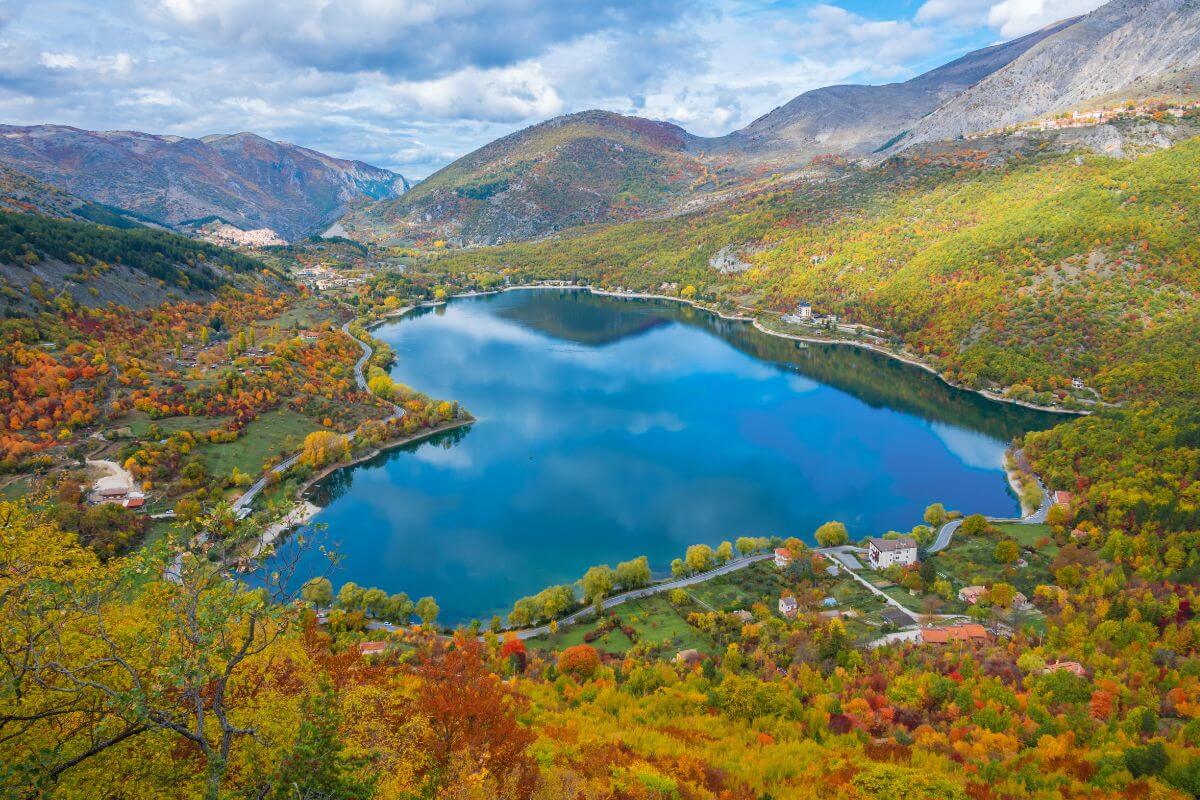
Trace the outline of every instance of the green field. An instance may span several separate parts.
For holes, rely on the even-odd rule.
[[[705,635],[687,624],[685,616],[689,609],[675,609],[663,595],[655,595],[622,604],[611,611],[621,619],[623,625],[633,627],[639,641],[661,648],[670,653],[691,648],[710,653],[715,649],[712,641]],[[557,650],[583,643],[585,634],[597,626],[595,621],[572,626],[565,626],[555,634],[528,640],[528,647],[545,650]],[[617,654],[626,652],[634,644],[624,633],[617,629],[590,643],[600,651]]]
[[[778,600],[781,590],[785,585],[779,569],[769,560],[754,563],[743,569],[728,573],[688,588],[689,593],[696,599],[718,611],[729,611],[748,608],[756,602],[763,602],[773,606]]]
[[[1030,597],[1038,584],[1051,582],[1049,566],[1056,549],[1046,548],[1039,550],[1028,549],[1022,539],[1017,540],[1023,545],[1020,555],[1028,562],[1028,566],[1006,566],[996,561],[993,554],[997,542],[1009,535],[1009,531],[1003,531],[1002,537],[979,536],[971,538],[955,537],[952,546],[937,555],[935,563],[938,571],[948,576],[956,589],[970,585],[989,585],[998,581],[1009,582]],[[1031,542],[1037,538],[1031,531],[1017,530]],[[1036,527],[1016,525],[1012,528],[1020,529]]]
[[[229,420],[213,417],[197,417],[183,416],[171,417],[155,420],[143,412],[134,411],[121,418],[117,428],[128,427],[132,433],[133,438],[142,439],[147,438],[151,428],[156,425],[162,432],[165,437],[180,431],[187,430],[194,432],[206,432],[211,429],[224,428]]]
[[[1053,540],[1050,527],[1044,524],[1029,524],[1003,523],[993,525],[1006,536],[1017,540],[1023,548],[1036,548],[1052,558],[1058,551],[1058,546]],[[1047,544],[1039,546],[1038,541],[1043,538],[1050,539]]]
[[[270,456],[285,456],[299,450],[307,434],[321,427],[305,416],[285,409],[280,409],[264,414],[249,425],[235,442],[219,444],[206,443],[197,448],[199,458],[213,475],[228,476],[235,467],[247,474],[256,477],[262,472],[264,463]]]

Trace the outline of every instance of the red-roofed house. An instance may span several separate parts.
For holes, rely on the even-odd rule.
[[[792,563],[794,556],[788,548],[776,548],[774,551],[774,561],[776,566],[780,568],[786,568]]]
[[[1072,501],[1072,493],[1062,490],[1054,491],[1054,501],[1057,505],[1064,506],[1069,506]]]
[[[359,644],[359,651],[361,656],[371,656],[383,654],[388,650],[388,643],[383,641],[367,641]]]
[[[124,507],[128,509],[135,509],[143,507],[145,504],[145,497],[140,497],[132,496],[125,499],[123,502]]]

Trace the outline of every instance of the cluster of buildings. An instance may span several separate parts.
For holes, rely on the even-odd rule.
[[[1089,111],[1077,111],[1061,115],[1033,120],[1006,128],[1002,131],[991,131],[968,134],[965,138],[976,139],[1000,133],[1012,133],[1024,131],[1052,131],[1096,126],[1124,119],[1146,119],[1161,114],[1165,114],[1178,118],[1182,117],[1189,112],[1200,108],[1200,101],[1186,104],[1143,103],[1136,105],[1126,103],[1113,107]]]
[[[312,267],[305,267],[294,273],[300,283],[312,290],[320,292],[336,288],[342,288],[363,283],[363,279],[356,277],[346,277],[323,265],[319,265]]]
[[[828,324],[835,325],[839,322],[836,314],[819,314],[815,313],[811,304],[806,301],[802,301],[796,307],[792,313],[784,315],[782,319],[787,324],[823,325]]]

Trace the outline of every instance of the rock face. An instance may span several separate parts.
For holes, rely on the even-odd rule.
[[[829,154],[845,156],[864,155],[883,148],[951,98],[1014,61],[1047,38],[1070,26],[1076,20],[1066,20],[1024,37],[975,52],[905,82],[876,86],[850,85],[831,86],[804,93],[739,130],[720,138],[699,140],[696,146],[730,157],[735,167],[750,168],[760,166],[787,168],[801,165],[816,155]]]
[[[331,223],[352,203],[398,197],[409,187],[401,175],[360,162],[337,159],[318,152],[246,133],[192,139],[124,131],[94,132],[63,126],[47,125],[30,127],[0,126],[0,161],[32,177],[87,200],[126,209],[173,227],[217,217],[242,229],[268,228],[291,240]]]
[[[991,130],[1076,106],[1091,99],[1132,89],[1152,77],[1187,73],[1200,68],[1200,4],[1195,0],[1114,0],[1035,44],[1015,60],[971,86],[933,112],[899,143],[900,148],[920,142],[950,139],[974,132]]]

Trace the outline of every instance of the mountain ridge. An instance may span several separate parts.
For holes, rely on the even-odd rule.
[[[0,162],[28,176],[89,201],[126,209],[175,227],[210,216],[221,217],[244,229],[269,228],[292,240],[336,220],[353,203],[399,196],[410,186],[402,175],[358,161],[339,159],[302,146],[273,141],[252,133],[216,134],[195,138],[130,131],[91,131],[66,125],[0,126]]]

